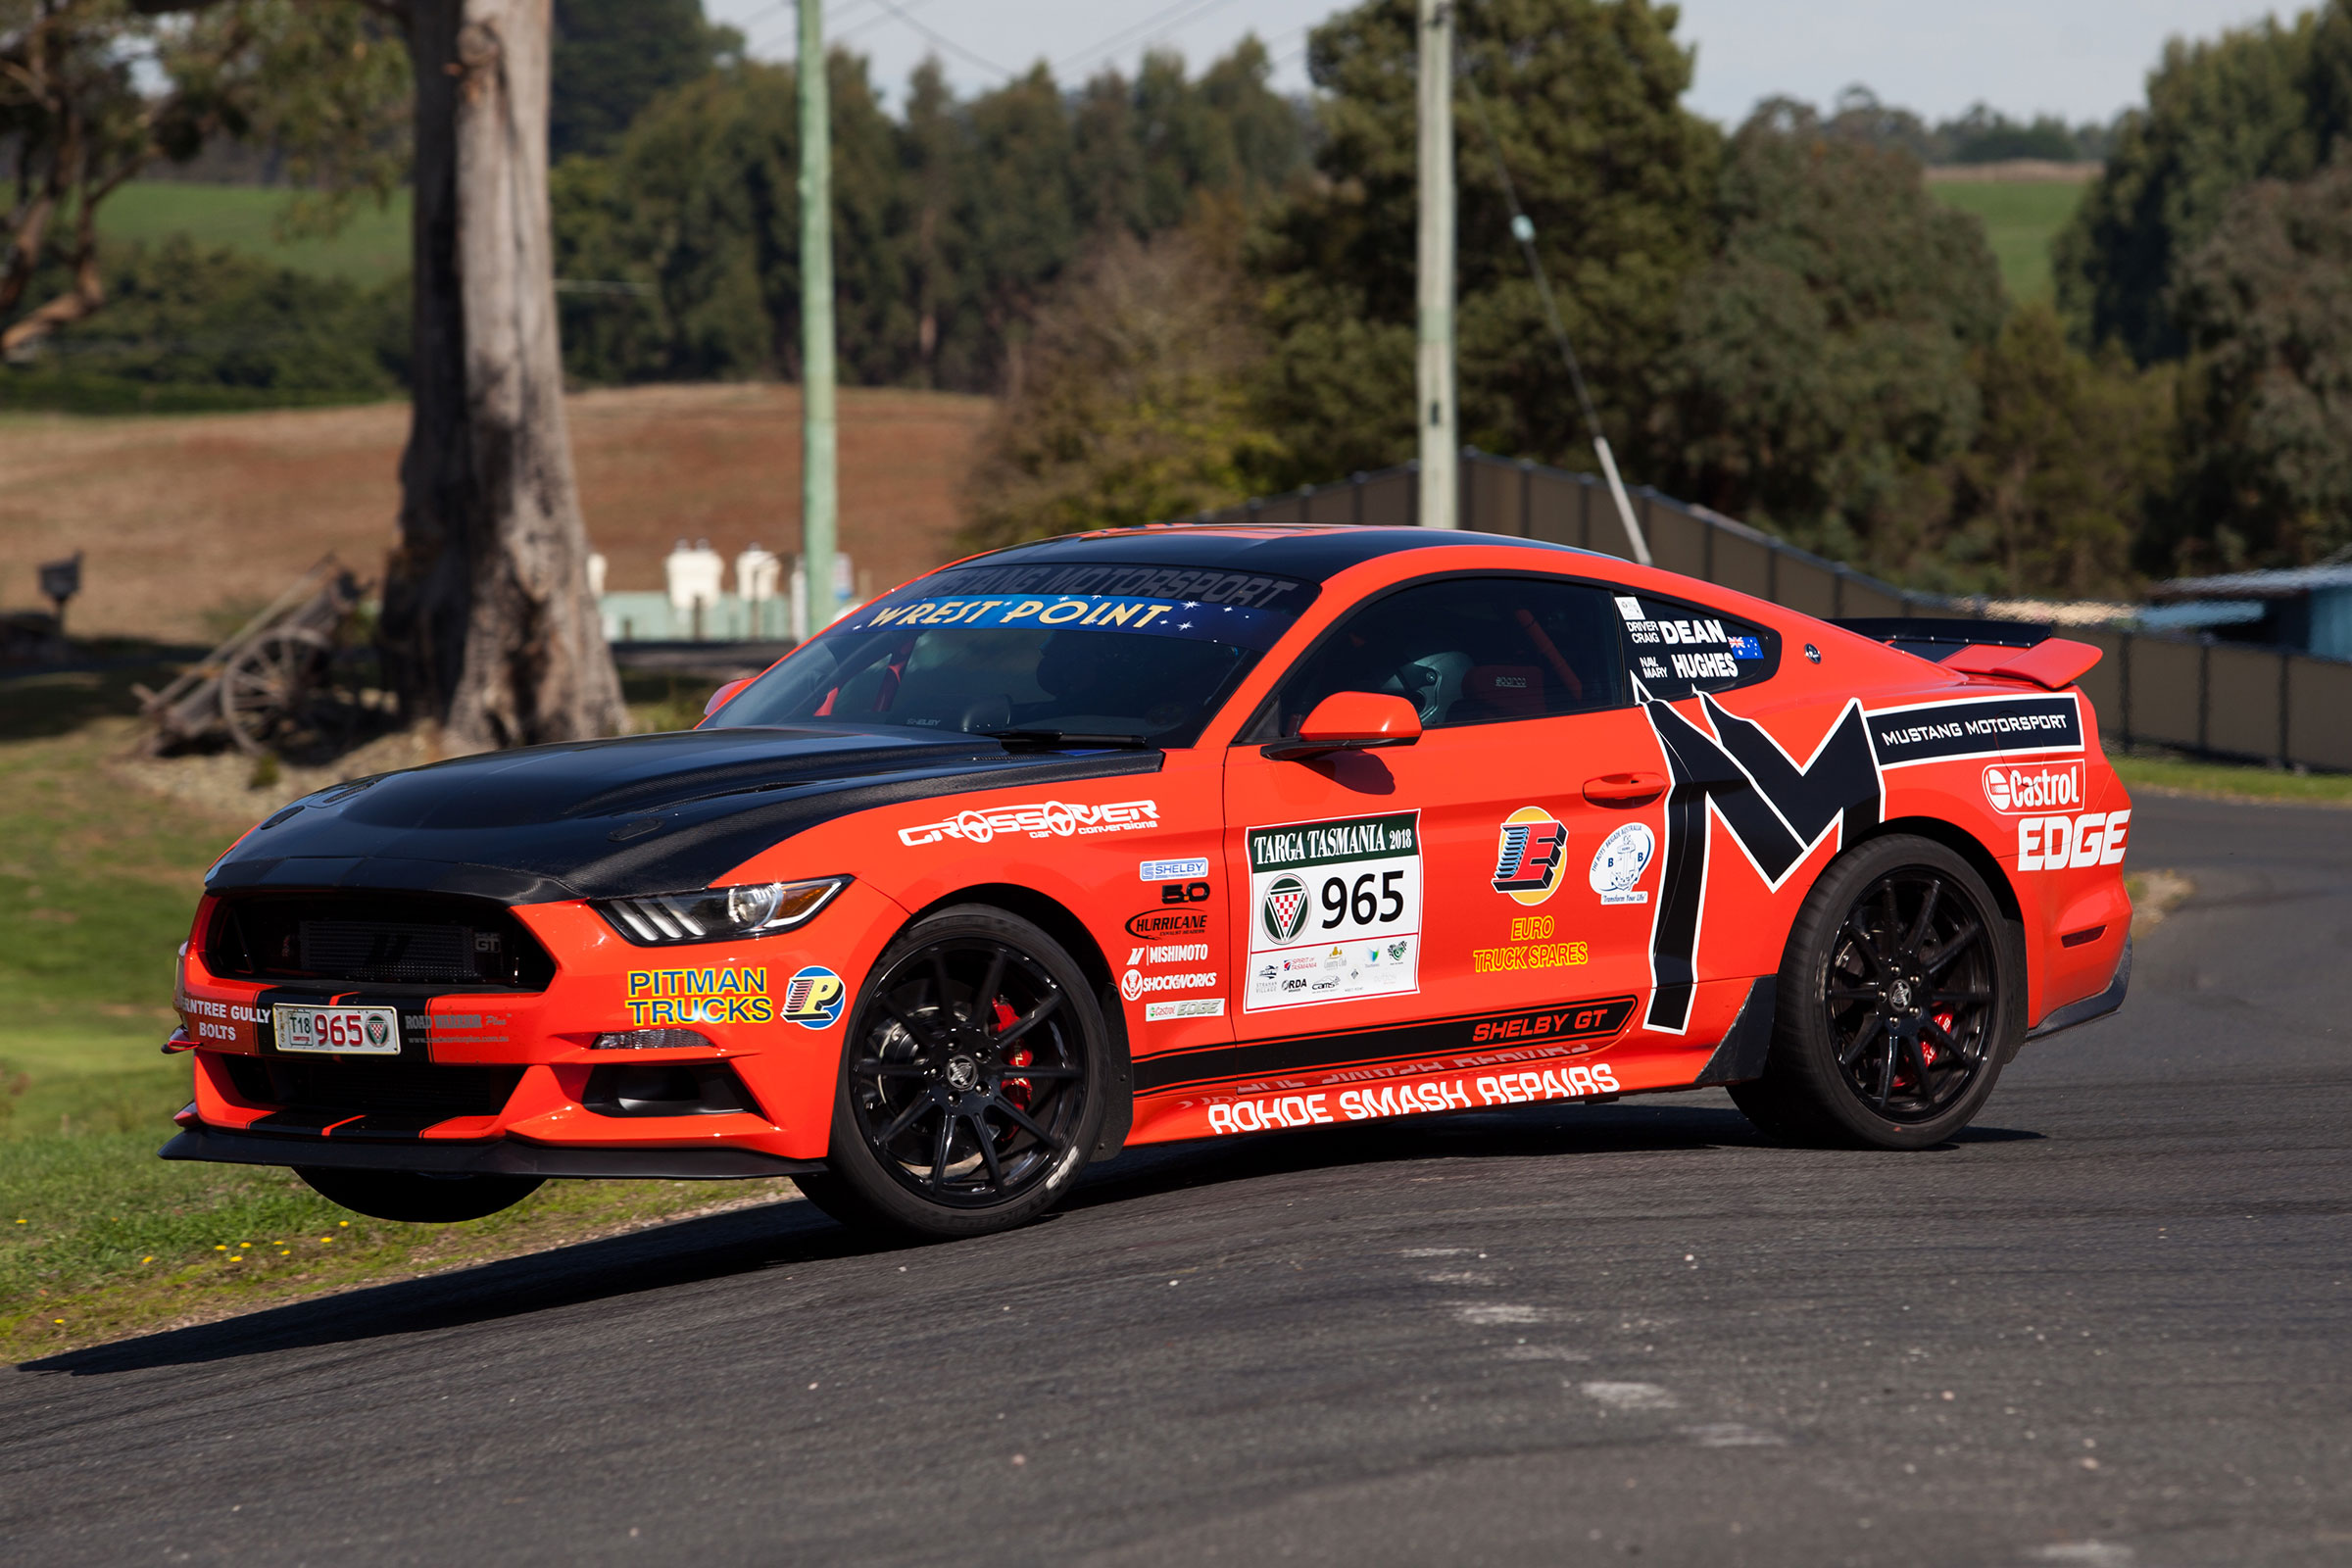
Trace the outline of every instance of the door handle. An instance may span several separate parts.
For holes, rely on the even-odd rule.
[[[1634,772],[1603,775],[1589,779],[1583,785],[1583,797],[1591,804],[1601,807],[1632,808],[1647,804],[1665,792],[1669,781],[1662,775],[1650,772]]]

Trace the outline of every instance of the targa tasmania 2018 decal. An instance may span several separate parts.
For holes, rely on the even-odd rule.
[[[1249,960],[1243,1010],[1253,1011],[1416,992],[1422,901],[1422,872],[1417,810],[1250,829],[1247,838],[1250,866]]]

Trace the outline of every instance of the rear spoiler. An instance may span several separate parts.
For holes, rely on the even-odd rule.
[[[1912,617],[1853,617],[1833,620],[1834,625],[1961,672],[2023,680],[2050,690],[2062,690],[2073,685],[2104,656],[2095,646],[2054,636],[2050,623]]]

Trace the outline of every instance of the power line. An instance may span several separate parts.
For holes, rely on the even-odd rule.
[[[908,16],[906,9],[890,0],[875,0],[889,15],[938,47],[1007,81],[1014,79],[1017,74],[971,52]]]
[[[1120,29],[1102,41],[1067,56],[1055,63],[1055,70],[1068,70],[1085,61],[1098,59],[1117,51],[1159,28],[1163,33],[1178,24],[1172,20],[1189,11],[1195,15],[1182,17],[1183,22],[1188,23],[1230,2],[1230,0],[1178,0],[1137,23]]]
[[[1510,229],[1535,279],[1549,327],[1562,356],[1592,440],[1625,530],[1641,564],[1650,565],[1650,554],[1637,522],[1557,305],[1548,275],[1536,245],[1536,228],[1522,208],[1482,96],[1466,62],[1458,77],[1466,91],[1511,213]]]

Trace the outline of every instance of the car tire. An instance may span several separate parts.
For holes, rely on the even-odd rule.
[[[1976,870],[1954,851],[1927,838],[1896,834],[1868,841],[1835,860],[1808,894],[1791,928],[1779,974],[1774,1033],[1761,1078],[1731,1087],[1732,1099],[1758,1129],[1777,1141],[1802,1145],[1916,1150],[1944,1142],[1975,1118],[2023,1037],[2026,1021],[2024,936]]]
[[[1022,1225],[1047,1210],[1073,1187],[1100,1136],[1107,1107],[1109,1031],[1093,984],[1070,955],[1041,927],[1000,908],[977,905],[952,906],[916,920],[889,947],[862,987],[844,1045],[825,1173],[796,1182],[817,1207],[854,1228],[934,1240],[978,1236]]]
[[[339,1168],[296,1167],[296,1174],[321,1196],[341,1206],[377,1219],[418,1223],[455,1223],[483,1217],[516,1204],[542,1185],[542,1178],[489,1174],[444,1175],[415,1172]]]

